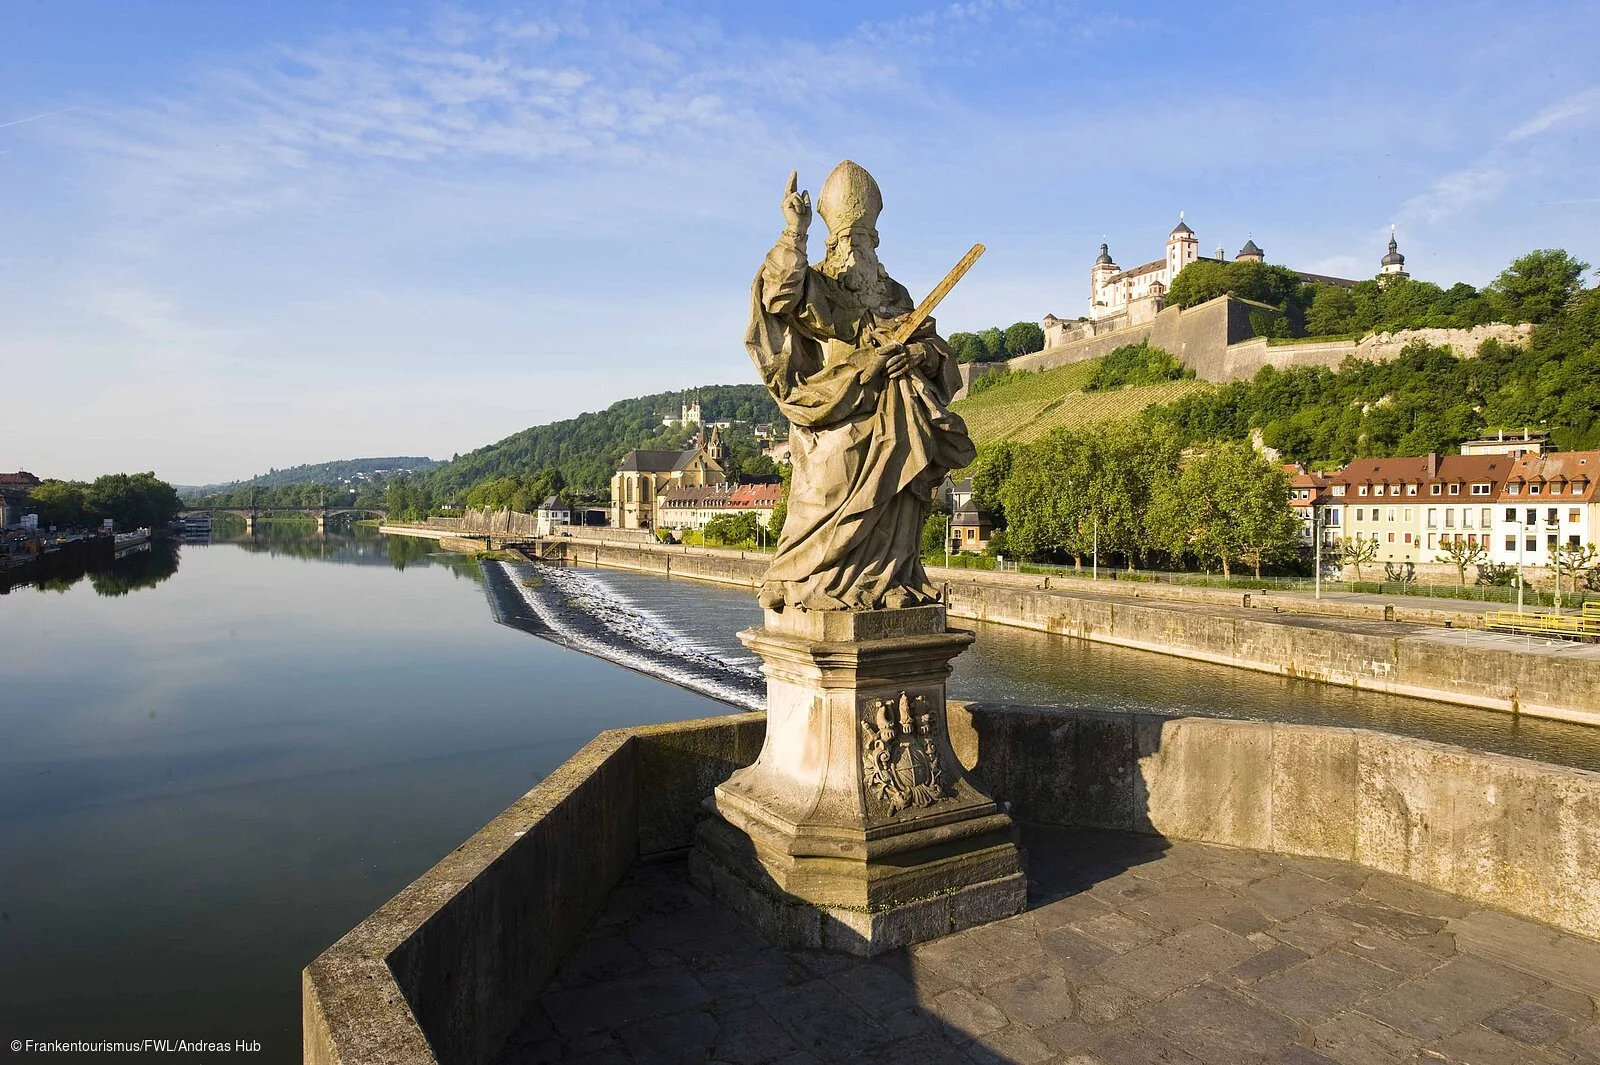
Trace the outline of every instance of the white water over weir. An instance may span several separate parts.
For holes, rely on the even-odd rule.
[[[635,608],[626,599],[583,572],[545,565],[497,562],[506,586],[515,590],[549,636],[574,649],[750,710],[765,710],[765,683],[758,669],[746,662],[732,662],[694,643],[692,639],[649,612]]]

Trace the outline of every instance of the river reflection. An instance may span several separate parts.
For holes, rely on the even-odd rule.
[[[7,1039],[174,1038],[263,1041],[262,1063],[299,1061],[299,969],[505,807],[603,728],[727,713],[720,703],[495,624],[474,559],[435,552],[432,542],[367,535],[294,538],[265,530],[247,541],[189,545],[42,593],[21,587],[0,599],[0,1035]]]

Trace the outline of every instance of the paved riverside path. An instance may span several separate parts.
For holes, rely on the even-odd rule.
[[[1031,881],[1028,913],[871,960],[777,950],[702,897],[688,882],[683,861],[636,866],[616,889],[586,940],[538,1001],[502,1059],[507,1063],[723,1062],[738,1065],[862,1062],[1061,1063],[1065,1065],[1299,1065],[1460,1062],[1487,1065],[1600,1063],[1600,945],[1357,866],[1119,833],[1037,828],[1025,830]]]

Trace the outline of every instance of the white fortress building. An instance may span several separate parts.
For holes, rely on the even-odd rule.
[[[1176,277],[1188,266],[1198,261],[1227,262],[1223,248],[1219,245],[1214,256],[1201,256],[1199,239],[1181,214],[1178,222],[1168,235],[1164,256],[1125,270],[1117,264],[1104,242],[1090,272],[1088,315],[1072,321],[1048,314],[1042,321],[1046,348],[1147,323],[1164,308],[1166,295]],[[1392,232],[1387,254],[1382,258],[1378,278],[1406,277],[1403,259]],[[1264,251],[1249,237],[1233,261],[1265,262]],[[1304,282],[1353,286],[1353,280],[1296,271]]]

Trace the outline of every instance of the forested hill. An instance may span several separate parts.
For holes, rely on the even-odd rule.
[[[218,485],[180,486],[180,493],[187,497],[197,497],[244,488],[275,488],[293,485],[312,484],[358,488],[365,483],[404,474],[414,475],[427,472],[440,465],[439,461],[419,456],[392,456],[387,457],[357,458],[302,465],[281,469],[275,469],[247,480]]]
[[[756,384],[706,386],[621,400],[598,412],[585,412],[573,418],[528,428],[487,446],[452,459],[420,479],[436,498],[451,498],[486,480],[553,468],[559,470],[565,484],[577,490],[604,491],[622,455],[632,448],[674,448],[684,446],[688,436],[680,427],[663,425],[663,415],[678,416],[684,396],[698,396],[704,421],[734,420],[758,423],[782,423],[777,407],[763,386]]]

